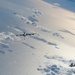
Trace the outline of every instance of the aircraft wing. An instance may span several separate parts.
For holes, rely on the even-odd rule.
[[[32,33],[30,34],[25,34],[28,35],[34,35],[36,33]]]
[[[18,36],[23,36],[23,34],[17,34],[19,35],[15,35]]]

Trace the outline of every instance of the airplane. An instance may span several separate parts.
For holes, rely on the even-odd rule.
[[[75,64],[73,63],[72,63],[68,66],[73,67],[75,67]]]
[[[24,41],[25,39],[25,37],[29,35],[29,36],[37,34],[35,33],[26,33],[24,32],[23,34],[19,34],[15,36],[24,36]]]

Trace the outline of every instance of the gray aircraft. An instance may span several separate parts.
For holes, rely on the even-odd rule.
[[[23,36],[24,38],[25,41],[25,37],[28,36],[35,35],[37,33],[25,33],[25,32],[22,34],[18,34],[15,36]]]

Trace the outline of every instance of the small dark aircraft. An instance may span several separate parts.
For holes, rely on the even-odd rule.
[[[73,63],[72,63],[68,66],[73,67],[75,67],[75,64]]]
[[[15,36],[23,36],[24,38],[25,41],[25,37],[29,35],[29,36],[37,34],[35,33],[26,33],[24,32],[23,34],[19,34]]]

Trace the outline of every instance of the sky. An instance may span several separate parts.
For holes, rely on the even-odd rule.
[[[68,0],[15,0],[4,0],[0,1],[0,75],[73,75],[75,74],[74,69],[75,71],[75,67],[72,67],[68,66],[72,63],[75,63],[75,16],[74,1]],[[35,35],[27,36],[26,35],[25,40],[23,36],[17,36],[15,35],[23,34],[23,32],[30,33],[28,34],[36,33]]]

